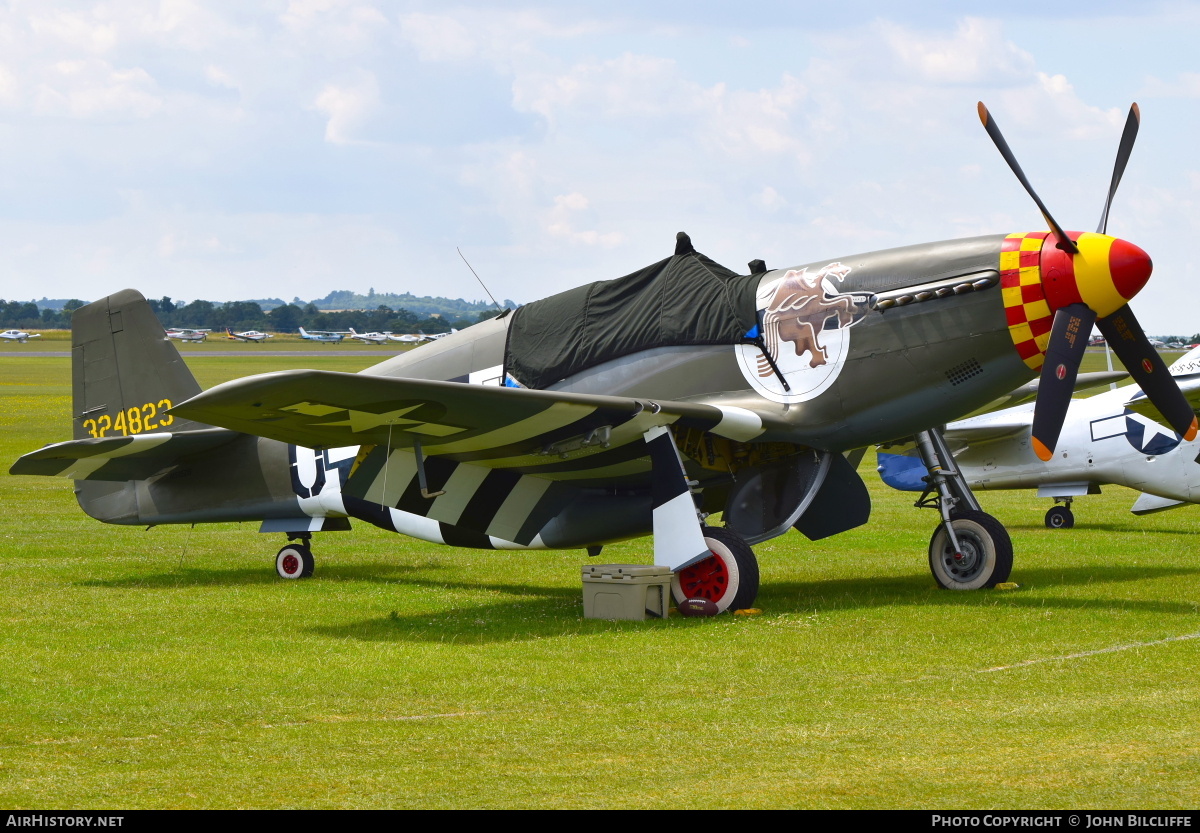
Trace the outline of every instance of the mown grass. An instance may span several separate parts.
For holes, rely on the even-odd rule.
[[[582,619],[579,553],[482,553],[437,547],[358,525],[352,533],[316,536],[317,578],[295,584],[275,579],[271,559],[283,536],[259,536],[253,524],[143,530],[103,526],[81,515],[65,480],[0,476],[0,623],[0,805],[11,807],[686,807],[1189,808],[1200,802],[1200,692],[1194,683],[1200,636],[1200,569],[1195,544],[1200,518],[1194,506],[1140,519],[1127,513],[1136,495],[1119,487],[1076,503],[1076,529],[1050,532],[1040,522],[1047,505],[1029,493],[985,493],[981,499],[1013,532],[1018,590],[958,594],[936,590],[924,561],[933,515],[911,508],[912,496],[884,488],[863,463],[875,504],[871,525],[825,541],[810,543],[794,533],[758,547],[764,580],[757,617],[614,623]],[[0,461],[69,435],[68,359],[0,357]],[[362,362],[349,355],[290,359],[196,357],[190,360],[203,384],[287,365],[353,370]],[[647,540],[606,547],[603,562],[650,562]]]

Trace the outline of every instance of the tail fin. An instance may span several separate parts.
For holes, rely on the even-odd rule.
[[[169,339],[164,338],[162,327],[144,297],[134,290],[124,290],[78,309],[72,317],[73,437],[77,440],[88,438],[117,438],[206,427],[165,413],[170,407],[200,393],[200,387]],[[86,514],[110,523],[136,523],[139,517],[136,491],[132,483],[76,479],[76,498]]]
[[[1173,376],[1179,376],[1188,375],[1200,372],[1200,345],[1189,351],[1188,353],[1178,359],[1170,366],[1169,371]]]
[[[144,297],[134,290],[124,290],[78,309],[72,317],[73,353],[73,438],[125,436],[165,430],[173,432],[206,426],[165,415],[167,409],[199,393],[200,387],[173,344],[163,337],[163,329]]]

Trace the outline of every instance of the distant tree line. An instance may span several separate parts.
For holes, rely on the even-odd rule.
[[[486,313],[489,318],[499,311],[491,301],[466,301],[461,298],[453,299],[437,296],[417,296],[410,293],[376,293],[372,287],[366,295],[346,290],[331,291],[325,298],[315,299],[311,302],[322,310],[345,310],[376,309],[381,306],[409,310],[423,317],[436,313],[445,318],[471,320],[478,320],[479,313]],[[516,304],[510,300],[505,300],[505,306],[515,308]]]
[[[72,311],[88,303],[78,299],[71,299],[65,302],[62,309],[40,309],[35,302],[5,301],[0,298],[0,329],[69,329]]]
[[[360,332],[389,331],[397,333],[422,332],[433,334],[466,327],[492,317],[499,312],[495,308],[451,318],[419,315],[406,309],[392,309],[385,305],[369,310],[349,310],[323,313],[314,303],[281,305],[265,312],[257,302],[237,301],[220,304],[202,300],[176,305],[169,296],[148,302],[165,328],[177,327],[222,330],[227,327],[236,331],[254,329],[279,332],[294,332],[300,327],[315,330],[347,330],[351,327]],[[61,310],[41,309],[33,302],[4,301],[0,298],[0,329],[70,329],[71,312],[87,303],[77,299],[68,300]]]

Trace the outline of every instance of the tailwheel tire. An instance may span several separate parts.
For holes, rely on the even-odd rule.
[[[1075,521],[1073,513],[1069,508],[1061,506],[1054,506],[1045,514],[1045,526],[1052,529],[1068,529],[1073,528]]]
[[[962,551],[955,554],[944,525],[939,525],[932,536],[929,547],[929,561],[931,572],[941,588],[956,590],[972,590],[992,587],[1007,580],[1011,572],[1013,560],[1012,543],[1005,527],[995,518],[985,513],[976,511],[964,511],[952,514],[951,523]]]
[[[718,613],[749,608],[753,605],[759,588],[759,570],[756,558],[750,546],[736,534],[726,528],[704,527],[702,531],[712,555],[675,573],[672,580],[672,594],[677,604],[692,598],[707,599],[717,605]]]
[[[302,544],[288,544],[279,551],[276,557],[276,567],[277,573],[281,578],[291,580],[312,577],[315,567],[315,561],[310,549]]]

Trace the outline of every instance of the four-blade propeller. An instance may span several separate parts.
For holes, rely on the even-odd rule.
[[[1032,429],[1032,444],[1039,458],[1046,461],[1052,456],[1069,406],[1079,366],[1093,324],[1097,325],[1104,337],[1150,401],[1155,405],[1171,428],[1191,441],[1197,434],[1197,417],[1138,323],[1127,303],[1148,280],[1152,266],[1147,254],[1129,242],[1106,236],[1110,206],[1131,154],[1140,123],[1140,110],[1132,104],[1124,129],[1097,234],[1066,233],[1053,218],[1028,181],[987,108],[980,101],[977,112],[990,138],[1042,213],[1055,239],[1055,249],[1042,251],[1043,287],[1054,315],[1039,384]]]

